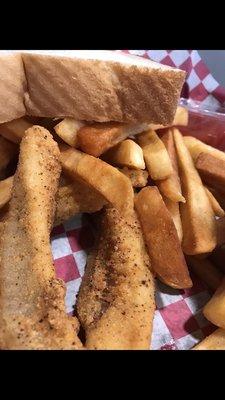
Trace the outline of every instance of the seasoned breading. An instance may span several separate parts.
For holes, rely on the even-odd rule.
[[[77,308],[79,318],[86,332],[86,346],[90,349],[149,349],[153,316],[155,307],[154,298],[154,281],[150,269],[150,264],[137,217],[133,214],[125,218],[115,209],[105,209],[102,214],[99,240],[89,259],[78,297]]]
[[[0,349],[75,349],[83,347],[76,335],[78,325],[76,319],[66,315],[64,302],[65,286],[63,282],[55,277],[49,237],[54,214],[55,202],[55,195],[57,190],[60,172],[59,153],[58,147],[47,130],[36,125],[27,130],[21,143],[19,162],[13,185],[12,198],[10,202],[9,212],[4,223],[1,245],[0,290]]]
[[[73,216],[78,213],[91,213],[99,211],[103,206],[107,202],[101,195],[97,193],[91,188],[83,182],[76,181],[59,188],[56,198],[56,210],[54,224],[55,225],[59,224],[64,222]]]

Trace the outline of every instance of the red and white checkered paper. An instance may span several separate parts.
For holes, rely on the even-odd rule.
[[[193,284],[193,288],[186,290],[175,290],[157,281],[156,302],[157,307],[154,319],[151,349],[158,350],[186,350],[191,348],[202,339],[213,331],[216,328],[206,320],[202,313],[202,308],[209,299],[211,295],[206,286],[192,274]],[[81,215],[78,215],[63,225],[56,227],[52,233],[52,249],[57,276],[65,281],[67,289],[66,300],[66,309],[68,313],[73,313],[76,298],[85,268],[87,252],[92,246],[94,239],[91,227],[88,223],[88,219]],[[187,79],[182,93],[182,97],[191,98],[195,100],[202,101],[206,104],[211,104],[218,105],[225,104],[225,89],[219,85],[201,59],[196,50],[124,50],[127,52],[152,59],[158,62],[175,67],[178,67],[187,71]]]

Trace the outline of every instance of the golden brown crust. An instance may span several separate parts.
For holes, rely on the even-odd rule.
[[[143,240],[138,220],[134,214],[124,219],[116,209],[105,209],[102,214],[99,240],[89,259],[78,297],[77,308],[79,318],[86,332],[86,346],[90,349],[149,349],[153,315],[155,307],[154,300],[154,284],[150,269],[150,264]]]
[[[64,302],[65,288],[63,282],[55,278],[50,242],[50,231],[54,214],[55,196],[57,189],[59,177],[61,170],[59,160],[60,153],[57,145],[48,131],[41,127],[35,126],[27,131],[22,141],[18,168],[14,180],[12,196],[9,211],[4,224],[1,246],[0,291],[0,349],[55,349],[69,348],[74,349],[82,347],[76,335],[77,320],[66,315]]]
[[[28,113],[38,116],[55,117],[71,117],[81,120],[104,122],[108,121],[129,122],[147,122],[166,125],[172,123],[185,76],[184,71],[164,67],[160,68],[149,60],[149,66],[125,65],[127,64],[111,61],[87,60],[70,57],[61,57],[39,54],[22,54],[28,85],[28,92],[25,99],[26,108]]]
[[[93,213],[99,211],[103,206],[106,202],[104,198],[90,188],[84,182],[74,181],[73,183],[60,187],[57,193],[56,200],[56,210],[54,224],[55,225],[59,224],[64,222],[73,216],[78,213]]]

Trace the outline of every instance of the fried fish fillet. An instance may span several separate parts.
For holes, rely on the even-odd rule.
[[[77,349],[82,347],[76,333],[78,326],[77,320],[66,315],[64,302],[65,290],[64,283],[55,277],[49,237],[54,215],[55,201],[55,195],[57,190],[60,172],[59,153],[58,147],[47,130],[38,126],[34,126],[26,131],[21,143],[19,163],[14,181],[9,210],[4,224],[1,245],[0,285],[0,349]]]
[[[125,218],[114,208],[103,209],[100,226],[100,236],[96,246],[89,258],[87,266],[78,297],[77,306],[78,317],[86,333],[86,348],[91,349],[149,349],[151,336],[153,315],[155,310],[154,293],[154,280],[150,271],[150,262],[145,247],[140,227],[136,215],[131,214]]]
[[[56,198],[56,208],[54,224],[55,225],[61,224],[78,213],[93,213],[99,211],[107,201],[98,193],[97,193],[91,188],[83,182],[76,181],[72,183],[68,182],[63,187],[59,187]]]

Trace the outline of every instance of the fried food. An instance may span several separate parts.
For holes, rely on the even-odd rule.
[[[135,197],[135,207],[140,220],[145,240],[148,250],[153,270],[154,270],[160,280],[170,286],[177,289],[188,288],[192,286],[192,282],[190,278],[188,270],[181,246],[177,231],[172,218],[159,192],[157,187],[145,187]]]
[[[192,350],[225,350],[225,330],[221,329],[216,329],[212,334],[207,337],[193,348]]]
[[[225,212],[222,208],[217,200],[214,196],[212,192],[206,187],[205,188],[206,192],[210,202],[212,208],[214,212],[215,216],[222,217],[224,217],[225,216]]]
[[[63,120],[56,125],[55,125],[54,129],[57,134],[64,142],[73,147],[76,147],[77,143],[77,134],[79,130],[85,124],[80,121],[78,121],[72,118],[64,118]]]
[[[50,234],[54,213],[55,197],[61,168],[59,161],[60,155],[57,144],[53,140],[49,132],[42,127],[34,126],[26,132],[22,140],[18,167],[14,180],[12,195],[10,206],[4,225],[1,243],[0,288],[0,349],[75,349],[83,347],[76,335],[76,330],[78,326],[76,319],[66,315],[64,302],[65,286],[63,282],[55,278],[50,242]]]
[[[56,197],[56,209],[55,216],[54,225],[57,225],[63,223],[75,215],[79,213],[91,213],[99,211],[103,206],[106,202],[104,198],[89,187],[83,182],[75,181],[72,182],[67,180],[59,188]],[[13,183],[13,176],[3,181],[0,181],[0,209],[6,205],[10,201],[11,197],[11,191]]]
[[[163,142],[158,136],[155,131],[149,130],[137,136],[138,144],[142,147],[144,156],[145,163],[150,176],[154,180],[161,180],[166,178],[173,173],[173,169],[171,161],[169,155]]]
[[[126,167],[123,168],[119,170],[124,174],[130,179],[131,183],[134,188],[144,187],[147,185],[148,177],[148,173],[147,171],[131,169]]]
[[[21,141],[24,134],[26,130],[33,126],[33,123],[24,118],[25,117],[17,119],[1,124],[0,125],[0,135],[12,142],[19,144]]]
[[[0,136],[0,176],[4,178],[4,174],[7,167],[12,159],[13,159],[17,152],[18,151],[17,146],[6,139],[4,137]]]
[[[127,167],[135,169],[145,169],[145,164],[143,155],[143,151],[142,149],[137,143],[130,139],[128,139],[121,142],[112,148],[107,151],[103,156],[103,160],[111,164],[113,164],[120,167]]]
[[[11,196],[11,192],[13,184],[13,177],[10,177],[4,180],[0,181],[0,209],[6,205],[10,200]]]
[[[74,181],[75,182],[59,187],[56,197],[56,210],[54,224],[55,225],[61,224],[78,213],[93,213],[99,211],[106,204],[106,200],[99,194],[85,184],[84,182]]]
[[[185,254],[192,255],[210,252],[216,247],[216,225],[213,211],[204,187],[188,150],[181,134],[178,130],[174,128],[173,131],[175,143],[177,151],[178,161],[183,194],[186,200],[186,203],[180,203],[181,218],[183,230],[183,238],[182,247]]]
[[[191,136],[185,136],[184,139],[185,144],[187,147],[194,161],[195,162],[200,154],[201,153],[205,153],[210,154],[217,158],[217,159],[225,161],[225,153],[211,146],[206,144],[199,140]]]
[[[166,148],[172,163],[173,171],[171,175],[165,179],[163,180],[156,181],[156,183],[162,195],[166,197],[173,202],[185,202],[185,198],[182,196],[182,192],[181,188],[180,179],[178,171],[178,167],[176,151],[174,141],[173,134],[172,130],[168,130],[162,137],[161,139],[164,144]]]
[[[157,124],[151,124],[149,125],[149,129],[156,130],[166,128],[172,126],[187,126],[188,124],[188,110],[183,107],[179,106],[178,106],[175,114],[174,119],[171,125],[167,126],[165,126]]]
[[[150,270],[150,264],[137,218],[134,214],[125,218],[114,208],[104,210],[101,217],[100,232],[100,237],[89,259],[78,297],[77,306],[78,317],[86,333],[86,348],[91,349],[116,349],[120,350],[143,349],[149,349],[155,305],[154,298],[154,282]]]
[[[180,242],[182,242],[183,235],[183,231],[182,227],[181,218],[180,214],[179,203],[171,201],[167,197],[163,197],[164,202],[167,208],[170,213],[177,231],[177,232]]]
[[[133,189],[129,179],[114,167],[97,158],[81,152],[74,148],[64,145],[60,145],[61,153],[61,161],[64,172],[72,179],[80,180],[85,183],[97,193],[104,197],[107,202],[122,212],[128,211],[133,209]]]
[[[225,188],[225,161],[223,160],[218,159],[212,155],[210,154],[205,153],[201,153],[197,158],[195,165],[202,179],[207,185],[211,186],[216,189],[219,190],[225,191],[224,186]]]
[[[209,301],[205,306],[203,310],[203,313],[206,318],[215,325],[221,328],[225,329],[225,317],[224,319],[225,313],[225,279],[224,277],[220,285],[212,297]]]
[[[113,147],[130,136],[132,136],[142,132],[148,128],[148,124],[127,124],[115,122],[108,122],[104,123],[95,123],[87,125],[83,127],[79,130],[77,134],[78,142],[78,147],[84,152],[93,156],[98,157],[112,147]]]
[[[194,272],[208,287],[214,291],[219,287],[221,283],[224,276],[222,272],[218,270],[210,260],[206,259],[199,259],[193,256],[187,256],[186,259],[188,264]]]

